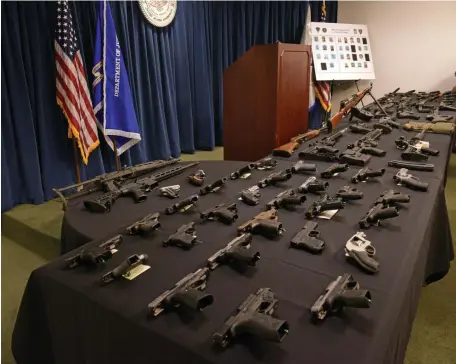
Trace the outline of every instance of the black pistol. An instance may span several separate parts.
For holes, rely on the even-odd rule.
[[[328,179],[333,177],[335,174],[347,171],[349,169],[349,165],[347,164],[340,164],[334,163],[336,164],[333,164],[320,174],[322,178]]]
[[[392,206],[391,207],[385,206],[381,204],[377,204],[372,207],[367,213],[359,222],[360,228],[364,229],[368,229],[372,225],[378,226],[381,221],[399,216],[399,213],[396,207]]]
[[[387,207],[392,207],[390,206],[397,207],[399,203],[400,204],[405,203],[409,203],[410,201],[410,196],[391,189],[391,190],[384,191],[375,202],[375,206],[376,205],[380,204]]]
[[[224,178],[219,179],[208,185],[202,188],[199,193],[201,197],[209,193],[214,192],[218,190],[226,184],[227,180],[228,179],[224,177]]]
[[[195,311],[201,311],[214,302],[214,298],[211,294],[207,294],[203,291],[206,287],[206,282],[210,274],[208,268],[202,268],[194,272],[189,274],[176,283],[172,289],[168,290],[148,304],[149,315],[155,317],[164,311],[181,308],[189,309]]]
[[[249,233],[245,233],[229,242],[226,247],[223,248],[207,259],[207,265],[212,271],[221,264],[248,266],[256,266],[256,262],[260,260],[260,252],[252,252],[250,245],[253,236]]]
[[[269,186],[276,186],[278,183],[287,181],[288,180],[292,177],[292,173],[291,170],[287,169],[288,170],[279,171],[271,174],[265,178],[259,181],[257,184],[258,187],[263,188]]]
[[[187,250],[191,248],[196,244],[202,242],[197,239],[196,231],[194,227],[194,222],[190,222],[190,223],[182,225],[176,232],[170,235],[167,239],[163,241],[163,247],[172,246],[177,246]]]
[[[155,230],[159,228],[161,224],[158,220],[160,215],[159,213],[154,213],[148,215],[142,219],[134,223],[128,227],[127,226],[127,230],[131,235],[138,234],[145,234]]]
[[[214,344],[221,348],[225,348],[235,339],[244,334],[252,335],[268,341],[281,342],[289,331],[289,325],[287,321],[276,319],[272,315],[278,304],[278,300],[274,296],[273,292],[268,288],[261,288],[254,294],[250,294],[244,302],[238,307],[236,315],[230,317],[218,331],[212,335]]]
[[[359,170],[356,173],[352,178],[351,176],[351,182],[357,184],[355,183],[367,181],[370,178],[383,176],[385,172],[385,169],[373,170],[367,167],[366,167]]]
[[[242,191],[241,191],[239,199],[245,203],[246,204],[252,206],[257,205],[259,202],[261,197],[261,193],[259,192],[259,188],[257,185],[250,187]]]
[[[302,195],[300,197],[293,189],[289,189],[280,193],[272,200],[266,204],[267,209],[276,208],[278,209],[282,207],[289,209],[293,206],[298,205],[302,205],[306,201],[306,197]]]
[[[329,183],[325,181],[326,182],[322,182],[318,181],[316,177],[312,176],[307,179],[302,185],[298,187],[298,191],[302,193],[308,193],[319,194],[319,193],[324,191],[329,187]]]
[[[306,211],[305,216],[307,219],[311,219],[315,218],[322,212],[330,210],[343,209],[345,204],[341,198],[335,197],[329,197],[328,194],[323,194],[320,200],[313,202]]]
[[[102,284],[106,284],[118,279],[122,277],[128,277],[130,273],[133,269],[146,262],[147,262],[148,256],[147,254],[135,254],[126,259],[126,260],[113,270],[102,276],[101,280]]]
[[[301,249],[306,250],[314,254],[318,254],[322,252],[325,247],[325,242],[320,239],[320,233],[317,229],[318,225],[316,222],[308,221],[304,226],[290,241],[290,247],[297,249]]]
[[[341,198],[343,202],[362,199],[364,196],[363,192],[362,192],[355,188],[351,188],[350,186],[345,186],[338,190],[338,191],[335,196]]]
[[[95,248],[82,250],[81,252],[65,260],[66,266],[68,269],[72,269],[80,265],[83,265],[92,268],[104,263],[112,257],[117,247],[121,244],[122,240],[122,235],[118,235],[104,242]]]
[[[251,170],[255,169],[256,165],[253,163],[251,163],[240,169],[230,174],[230,179],[234,180],[242,177],[243,176],[248,174]]]
[[[303,161],[298,161],[298,162],[294,164],[291,168],[292,173],[298,174],[301,173],[315,172],[317,169],[316,165],[314,164],[310,164],[306,163]]]
[[[195,194],[176,203],[166,208],[165,212],[168,216],[169,215],[173,214],[181,210],[183,210],[190,207],[195,204],[196,204],[199,199],[199,196]]]
[[[359,287],[359,283],[355,281],[352,275],[346,273],[343,275],[338,277],[335,281],[331,282],[328,286],[312,306],[310,310],[311,312],[312,321],[316,323],[324,320],[327,315],[336,314],[342,311],[345,307],[362,308],[369,308],[371,304],[371,293],[367,290],[361,290]]]
[[[225,224],[229,225],[233,223],[238,217],[236,203],[222,203],[224,204],[217,205],[200,213],[200,218],[203,220],[217,220]]]

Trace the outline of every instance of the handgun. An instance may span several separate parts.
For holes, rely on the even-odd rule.
[[[375,255],[376,254],[376,250],[372,245],[370,241],[366,239],[366,234],[363,232],[356,232],[347,242],[345,246],[345,255],[349,261],[354,263],[365,270],[370,273],[375,273],[379,271],[380,265]]]
[[[331,282],[328,286],[312,306],[310,310],[311,311],[312,321],[315,323],[324,320],[327,315],[336,314],[342,311],[345,307],[362,308],[369,308],[371,304],[371,293],[367,290],[361,290],[359,287],[359,283],[355,281],[352,275],[346,273],[343,275],[338,277],[335,281]]]
[[[298,249],[303,249],[308,251],[314,254],[318,254],[322,252],[325,247],[325,242],[320,239],[320,233],[317,229],[318,225],[316,222],[308,221],[304,226],[290,241],[290,247]]]
[[[227,180],[228,179],[224,177],[224,178],[219,179],[201,189],[199,193],[201,197],[209,193],[214,192],[218,190],[226,184]]]
[[[72,269],[80,265],[83,265],[89,267],[95,267],[99,265],[104,263],[112,257],[117,248],[122,242],[122,235],[116,235],[116,236],[106,241],[94,248],[90,249],[85,249],[81,251],[77,254],[65,260],[66,266],[68,269]]]
[[[225,348],[235,339],[244,334],[247,334],[258,337],[264,340],[276,342],[281,342],[289,331],[289,325],[287,321],[277,319],[272,316],[274,311],[278,304],[278,300],[274,296],[273,292],[268,288],[261,288],[254,294],[250,294],[244,302],[239,307],[236,314],[230,317],[218,331],[214,333],[212,338],[215,345],[221,348]]]
[[[241,191],[240,196],[240,200],[247,204],[248,205],[253,206],[258,204],[260,200],[261,196],[261,194],[259,191],[259,187],[256,185]]]
[[[373,170],[367,167],[366,167],[357,171],[355,175],[351,178],[351,182],[357,184],[355,183],[367,181],[370,178],[383,176],[385,172],[384,168],[377,170]]]
[[[235,203],[224,203],[215,206],[204,211],[200,213],[200,218],[203,220],[217,220],[225,224],[229,225],[233,223],[238,217],[238,211]]]
[[[256,167],[254,163],[251,163],[230,174],[230,179],[234,180],[239,178],[245,175],[255,168]]]
[[[237,237],[228,243],[226,247],[223,248],[210,257],[207,261],[207,265],[209,269],[213,270],[221,264],[235,265],[250,266],[255,266],[260,259],[260,253],[258,252],[252,253],[252,250],[250,250],[250,244],[252,239],[252,235],[249,232]]]
[[[205,173],[203,170],[199,170],[193,173],[188,176],[188,180],[190,183],[191,184],[198,187],[203,185],[206,177]]]
[[[288,170],[279,171],[271,174],[265,178],[259,181],[257,184],[258,187],[263,188],[267,186],[276,186],[278,183],[287,181],[288,180],[292,177],[292,173],[290,169],[286,169]]]
[[[298,161],[298,162],[294,164],[291,168],[292,173],[304,173],[313,172],[317,170],[317,169],[315,164],[310,164],[306,163],[303,161]]]
[[[193,245],[203,243],[197,239],[196,231],[194,227],[194,222],[190,222],[190,223],[182,225],[176,232],[172,234],[162,243],[164,247],[171,246],[177,246],[184,249],[189,249],[193,247]]]
[[[338,191],[335,196],[341,198],[343,202],[349,201],[363,199],[364,195],[362,192],[355,188],[351,188],[350,186],[345,186],[338,190]]]
[[[138,221],[127,227],[127,229],[128,233],[132,235],[139,234],[143,234],[151,232],[159,228],[161,225],[158,219],[159,219],[160,215],[159,213],[154,213],[148,215],[142,219]]]
[[[214,302],[214,297],[202,291],[206,288],[206,280],[208,279],[210,272],[208,268],[202,268],[194,272],[189,274],[176,283],[172,289],[168,290],[148,304],[148,309],[151,316],[156,317],[165,310],[169,310],[182,307],[196,311],[201,311]]]
[[[297,195],[293,189],[289,189],[280,193],[272,200],[266,204],[267,209],[275,208],[279,209],[281,207],[288,209],[295,205],[302,205],[306,201],[306,197],[302,195],[301,196]]]
[[[147,262],[148,256],[147,254],[134,254],[128,258],[121,264],[113,270],[109,272],[102,276],[101,280],[102,284],[106,284],[111,282],[122,277],[128,277],[132,269],[133,269],[146,262]]]
[[[271,208],[270,210],[262,212],[257,215],[250,220],[241,225],[237,229],[239,235],[248,232],[252,234],[258,234],[264,236],[268,238],[272,238],[282,234],[284,230],[282,224],[278,220],[277,211],[275,208]]]
[[[372,225],[378,226],[381,221],[399,216],[399,213],[396,207],[393,206],[389,207],[379,204],[372,207],[364,217],[360,220],[359,224],[360,228],[367,229]]]
[[[420,181],[419,178],[408,173],[408,169],[404,168],[401,168],[393,178],[394,180],[402,185],[414,190],[419,191],[423,191],[423,192],[427,191],[428,187],[428,183]]]
[[[188,197],[166,208],[165,213],[169,215],[191,206],[195,204],[199,200],[199,196],[195,194]]]
[[[179,197],[180,189],[180,185],[170,185],[172,186],[167,186],[159,188],[159,195],[173,199]]]
[[[349,169],[349,165],[347,164],[340,164],[336,163],[334,164],[333,164],[320,174],[322,178],[328,179],[333,177],[334,175],[338,173],[347,171]]]
[[[330,210],[343,209],[345,204],[341,198],[335,197],[330,198],[326,193],[322,195],[320,200],[313,202],[306,211],[305,216],[308,219],[312,219],[318,216],[322,212]]]
[[[254,163],[255,165],[258,170],[267,170],[274,169],[277,164],[277,161],[271,157],[266,157]]]
[[[391,190],[384,191],[377,199],[374,204],[376,205],[380,204],[387,207],[396,207],[399,205],[397,204],[405,203],[409,203],[410,201],[410,196],[408,195],[403,194],[397,191],[390,189]]]
[[[304,193],[308,193],[319,194],[319,192],[323,192],[324,191],[329,187],[329,183],[328,182],[318,181],[316,177],[312,176],[307,179],[302,185],[298,187],[298,192]]]

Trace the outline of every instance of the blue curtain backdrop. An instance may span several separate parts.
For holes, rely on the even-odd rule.
[[[110,5],[129,76],[135,107],[143,140],[121,156],[122,164],[133,164],[156,159],[179,156],[181,152],[193,152],[197,149],[209,150],[222,142],[222,71],[252,45],[279,42],[299,43],[306,16],[307,2],[179,2],[175,21],[166,28],[156,28],[145,20],[136,1],[111,1]],[[64,186],[75,182],[72,141],[67,138],[67,123],[55,100],[55,66],[53,45],[56,10],[56,2],[2,2],[2,191],[2,212],[20,203],[41,203],[53,197],[52,188]],[[90,85],[96,21],[96,2],[72,2],[70,4],[81,43],[83,60]],[[82,180],[114,169],[114,156],[101,137],[101,146],[90,155],[88,167],[81,165]],[[337,3],[328,3],[328,22],[336,19]],[[312,2],[312,20],[319,20],[321,2]],[[321,120],[322,111],[315,108],[311,120]]]

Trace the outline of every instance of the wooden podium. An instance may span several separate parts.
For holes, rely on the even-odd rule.
[[[308,130],[308,113],[311,53],[311,46],[277,43],[269,45],[258,45],[251,48],[224,71],[223,80],[224,160],[236,160],[255,161],[271,153],[272,149],[288,142],[290,138]]]

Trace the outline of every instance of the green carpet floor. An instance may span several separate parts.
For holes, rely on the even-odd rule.
[[[59,238],[62,214],[57,202],[50,201],[40,206],[24,205],[15,208],[2,216],[2,285],[1,289],[2,299],[1,313],[2,317],[2,364],[15,364],[11,352],[11,335],[18,309],[25,285],[30,274],[34,269],[44,264],[50,259],[57,254],[56,242]],[[427,287],[422,290],[418,311],[414,324],[405,362],[407,364],[456,364],[456,271],[454,267],[444,279]],[[456,239],[456,155],[451,160],[448,183],[446,188],[447,206],[450,217],[453,235]],[[192,155],[183,155],[182,160],[223,160],[223,148],[218,148],[212,152],[199,152]],[[42,233],[38,243],[27,238],[32,234],[25,228],[18,229],[13,222],[18,219],[25,221],[31,229],[40,229]]]

